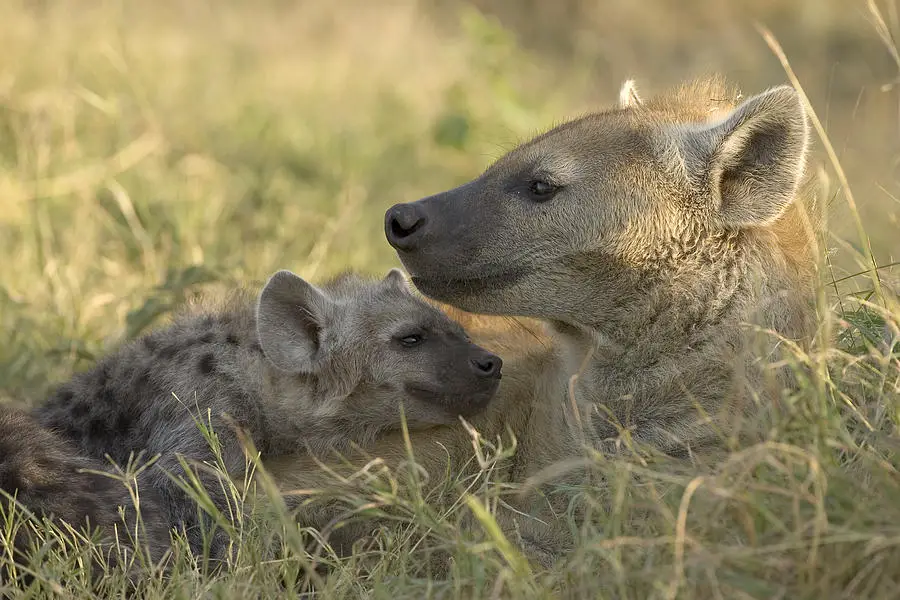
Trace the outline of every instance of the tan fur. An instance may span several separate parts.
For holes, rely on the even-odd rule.
[[[419,289],[431,297],[471,311],[532,317],[546,320],[559,336],[571,375],[590,352],[593,356],[577,387],[578,401],[595,423],[599,444],[617,437],[624,427],[633,438],[679,453],[707,444],[715,431],[708,421],[728,420],[750,407],[734,392],[736,372],[753,371],[744,324],[751,322],[801,342],[809,333],[815,241],[802,204],[795,202],[803,177],[809,130],[797,93],[785,86],[742,100],[718,78],[683,85],[666,94],[640,101],[626,85],[627,101],[622,108],[592,114],[559,126],[510,151],[473,182],[417,202],[395,206],[386,214],[386,232]],[[530,195],[535,180],[552,190],[547,199]]]

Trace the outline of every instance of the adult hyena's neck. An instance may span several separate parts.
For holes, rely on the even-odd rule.
[[[616,437],[622,428],[629,429],[634,437],[659,445],[675,448],[685,439],[698,439],[701,423],[730,405],[735,397],[735,375],[741,372],[746,348],[745,325],[757,300],[757,291],[751,283],[746,262],[733,261],[691,272],[670,271],[649,290],[642,305],[633,307],[614,322],[599,319],[592,323],[553,323],[552,328],[565,357],[566,370],[578,376],[574,386],[577,402],[592,413],[590,419],[600,438]]]
[[[558,328],[559,344],[564,350],[566,371],[577,376],[569,387],[581,414],[580,422],[588,426],[588,435],[602,448],[607,448],[627,430],[630,437],[643,443],[649,443],[667,452],[680,453],[707,443],[711,436],[722,427],[705,427],[711,419],[716,421],[735,413],[732,407],[739,398],[736,393],[737,375],[742,372],[736,350],[740,345],[737,329],[730,328],[719,336],[683,336],[681,350],[670,339],[642,352],[604,344],[604,339],[588,329]]]
[[[739,329],[741,323],[750,320],[758,294],[746,258],[733,258],[718,264],[711,263],[673,266],[655,271],[649,271],[636,278],[634,288],[623,295],[631,299],[630,304],[617,306],[612,310],[602,310],[578,322],[553,323],[554,330],[566,343],[594,348],[593,364],[609,364],[617,371],[648,368],[670,357],[680,361],[685,352],[694,352],[709,344],[711,340],[731,337]]]
[[[766,395],[764,368],[779,358],[780,337],[803,339],[810,311],[803,281],[798,281],[784,266],[784,258],[759,244],[729,255],[723,260],[697,264],[688,269],[672,269],[648,285],[643,303],[610,319],[599,318],[589,323],[551,323],[553,332],[566,357],[566,370],[579,375],[575,384],[576,401],[590,413],[595,434],[601,439],[617,438],[622,428],[629,430],[632,437],[676,453],[703,445],[753,408],[747,389]]]

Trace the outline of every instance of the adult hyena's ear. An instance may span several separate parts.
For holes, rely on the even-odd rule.
[[[260,345],[266,358],[280,370],[295,374],[313,374],[320,369],[327,348],[323,348],[323,332],[333,323],[334,304],[322,291],[290,271],[282,270],[274,274],[268,281],[259,295],[257,306],[257,333]]]
[[[382,283],[390,287],[394,287],[404,292],[411,292],[407,279],[403,272],[397,268],[392,268],[384,278]]]
[[[798,93],[789,86],[781,86],[747,99],[719,121],[713,123],[680,125],[672,129],[669,147],[664,156],[670,169],[682,171],[699,197],[710,197],[712,217],[723,225],[731,227],[765,226],[776,220],[793,201],[804,172],[809,143],[809,135],[807,117]]]
[[[626,108],[632,108],[644,104],[637,91],[636,85],[634,80],[630,79],[625,81],[620,89],[619,96],[619,107],[623,109]]]

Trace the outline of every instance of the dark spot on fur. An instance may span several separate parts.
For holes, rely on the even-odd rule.
[[[151,337],[143,337],[143,343],[145,347],[149,352],[154,353],[157,351],[159,345],[158,342]]]
[[[690,449],[686,446],[678,446],[665,449],[665,453],[670,456],[674,458],[681,459],[686,459],[690,458]]]
[[[86,416],[90,410],[90,406],[88,402],[82,400],[71,405],[71,413],[74,418],[78,419],[82,418]]]
[[[115,420],[114,428],[115,432],[121,436],[124,436],[130,430],[131,426],[131,420],[127,415],[123,413],[119,413]]]
[[[70,422],[60,428],[59,427],[59,432],[62,436],[72,440],[77,440],[82,437],[80,428],[76,427],[74,423]]]
[[[214,335],[212,332],[208,332],[201,335],[198,335],[190,338],[185,342],[184,347],[190,347],[202,344],[206,344],[211,343],[214,339]]]
[[[177,344],[170,344],[160,349],[158,354],[159,358],[167,360],[173,359],[179,353],[180,349]]]
[[[61,388],[56,394],[51,403],[57,406],[64,406],[69,404],[73,400],[74,396],[74,392],[72,390],[65,388]]]
[[[108,406],[112,406],[116,404],[116,396],[111,386],[108,383],[100,392],[98,400],[101,403]]]
[[[10,493],[12,493],[16,490],[24,491],[25,486],[23,484],[17,465],[14,465],[8,468],[0,468],[0,488]]]
[[[108,437],[110,431],[107,421],[102,416],[98,416],[92,419],[88,425],[88,436],[92,438]]]
[[[229,333],[226,337],[226,343],[233,345],[237,345],[239,344],[239,340],[237,336],[233,333]]]
[[[254,342],[251,346],[252,350],[261,354],[263,353],[261,346],[258,342]]]
[[[216,368],[216,359],[213,353],[205,353],[200,359],[198,363],[198,369],[201,374],[205,375],[209,375],[213,373]]]
[[[137,388],[143,388],[149,385],[151,375],[151,371],[149,367],[145,367],[138,376],[135,381],[134,386]]]

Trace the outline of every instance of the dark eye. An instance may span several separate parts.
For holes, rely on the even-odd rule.
[[[544,180],[537,179],[530,183],[529,190],[536,201],[545,201],[550,199],[556,192],[559,188],[555,185]]]
[[[418,334],[413,334],[407,335],[398,339],[403,346],[408,347],[416,346],[424,340],[423,336]]]

